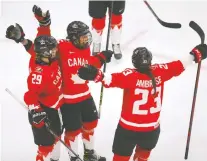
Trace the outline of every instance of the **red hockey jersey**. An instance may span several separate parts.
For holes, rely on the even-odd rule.
[[[123,102],[121,116],[119,123],[121,126],[129,130],[138,131],[151,131],[155,129],[159,126],[160,120],[159,120],[161,108],[162,101],[163,97],[164,83],[172,78],[172,77],[180,75],[184,70],[183,64],[179,61],[174,61],[174,62],[163,64],[158,64],[152,65],[152,74],[154,75],[156,82],[156,95],[153,95],[154,91],[151,79],[146,75],[138,72],[134,69],[126,69],[120,73],[114,73],[108,76],[106,75],[102,82],[105,87],[118,87],[124,89]]]
[[[31,56],[29,65],[30,73],[27,80],[28,88],[28,92],[25,93],[24,98],[25,103],[31,108],[38,108],[38,107],[40,103],[48,107],[57,109],[62,105],[63,101],[63,97],[61,89],[62,81],[61,74],[59,66],[58,61],[53,62],[50,66],[44,65],[39,65],[35,63],[35,56],[34,45],[32,44],[30,48],[27,50],[28,52]],[[48,34],[44,27],[42,28],[38,28],[38,32],[37,36],[42,35],[45,33]]]
[[[61,91],[61,87],[62,81],[60,69],[57,61],[55,62],[54,62],[49,66],[36,65],[31,67],[31,72],[28,77],[27,81],[28,87],[28,92],[25,93],[24,98],[25,103],[30,107],[34,108],[38,107],[40,103],[50,108],[54,108],[57,109],[62,105],[63,101],[63,96]]]
[[[90,48],[85,49],[81,50],[75,47],[70,41],[64,40],[60,40],[59,44],[60,64],[62,73],[63,83],[62,89],[63,91],[64,98],[66,103],[77,103],[82,101],[90,97],[91,96],[88,85],[88,81],[86,81],[82,79],[77,75],[78,69],[86,64],[92,64],[97,67],[100,68],[102,64],[98,58],[93,56],[90,56]]]

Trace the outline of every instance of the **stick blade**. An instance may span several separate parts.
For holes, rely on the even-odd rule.
[[[157,20],[161,25],[168,28],[172,28],[176,29],[181,28],[181,24],[180,23],[176,23],[166,22],[160,19],[150,5],[146,0],[144,0],[144,2],[148,8]]]
[[[205,34],[203,30],[201,28],[196,22],[192,21],[190,21],[189,26],[194,30],[197,32],[201,39],[201,43],[203,44],[205,39]]]
[[[179,23],[168,23],[161,20],[158,20],[162,26],[163,25],[165,27],[177,29],[181,28],[181,24]]]

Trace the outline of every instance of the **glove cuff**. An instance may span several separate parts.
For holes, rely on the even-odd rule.
[[[202,59],[202,55],[200,51],[196,48],[194,48],[191,53],[193,56],[194,54],[195,60],[196,63],[201,61]]]
[[[104,76],[104,75],[101,70],[98,70],[98,72],[95,78],[94,77],[94,82],[99,82],[103,80]]]
[[[39,104],[36,105],[34,104],[30,105],[28,105],[29,111],[35,110],[36,111],[42,109]]]
[[[39,25],[42,26],[49,26],[51,24],[51,20],[49,19],[50,20],[43,21],[39,21]]]

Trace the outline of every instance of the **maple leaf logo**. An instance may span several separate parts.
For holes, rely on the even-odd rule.
[[[74,84],[84,84],[86,81],[82,79],[76,74],[72,74],[71,79],[72,81],[73,79]]]

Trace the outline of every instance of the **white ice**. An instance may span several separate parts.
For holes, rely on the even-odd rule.
[[[4,89],[9,88],[22,101],[24,92],[27,90],[26,80],[28,73],[28,65],[29,57],[22,46],[4,38],[5,32],[8,26],[17,22],[23,27],[27,38],[34,39],[36,32],[37,22],[34,18],[31,10],[34,3],[40,6],[45,10],[50,9],[52,20],[52,32],[53,36],[59,39],[65,37],[67,24],[73,20],[80,20],[90,25],[91,19],[88,14],[88,1],[84,0],[18,1],[1,1],[0,33],[0,52],[0,65],[1,81],[0,85],[1,137],[1,157],[2,161],[18,161],[35,160],[36,146],[33,142],[32,132],[28,123],[26,110],[11,97]],[[133,49],[139,46],[147,46],[152,52],[154,57],[153,62],[167,62],[188,56],[190,50],[196,45],[200,43],[199,37],[188,25],[191,20],[196,21],[204,30],[207,34],[207,22],[206,18],[207,14],[207,2],[203,1],[154,1],[150,3],[159,16],[165,21],[182,23],[182,29],[171,29],[161,26],[156,20],[142,1],[131,0],[126,2],[126,9],[123,18],[123,32],[122,37],[123,59],[119,63],[114,60],[107,67],[108,72],[120,71],[126,67],[131,67],[130,59]],[[161,116],[161,133],[157,147],[153,150],[150,161],[183,161],[186,143],[196,75],[197,65],[192,65],[180,76],[166,83]],[[122,90],[118,89],[104,89],[103,102],[101,116],[98,127],[96,131],[96,148],[97,152],[106,157],[108,161],[112,161],[112,146],[114,134],[118,121],[121,109],[122,99]],[[202,62],[193,126],[189,154],[189,161],[206,161],[207,155],[207,102],[205,102],[207,87],[207,60]],[[101,84],[90,83],[91,90],[98,108]],[[60,161],[69,160],[66,149],[62,147]],[[82,144],[80,140],[80,154],[84,153],[83,152]],[[103,38],[103,44],[105,44],[106,36],[106,29]]]

